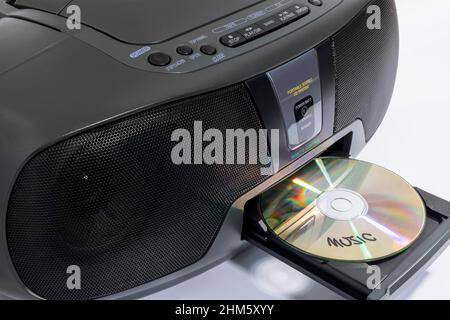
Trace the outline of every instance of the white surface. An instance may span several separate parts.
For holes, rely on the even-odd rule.
[[[450,201],[450,40],[450,0],[437,0],[429,3],[418,0],[397,0],[399,14],[401,42],[399,69],[396,86],[390,109],[384,121],[376,134],[359,158],[379,164],[399,174],[412,184]],[[427,273],[412,286],[409,293],[405,298],[416,299],[450,299],[450,249],[447,249],[437,261],[428,269]]]
[[[359,158],[381,165],[398,173],[412,184],[446,199],[450,199],[450,37],[450,0],[435,0],[429,3],[422,0],[397,0],[401,32],[401,43],[400,62],[396,88],[389,112],[377,133]],[[197,277],[147,298],[158,299],[334,299],[338,296],[275,259],[256,249],[252,249],[229,261]],[[450,248],[435,263],[405,291],[401,298],[412,299],[450,299]]]

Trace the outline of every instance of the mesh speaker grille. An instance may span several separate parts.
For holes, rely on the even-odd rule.
[[[382,121],[389,105],[394,86],[397,68],[399,44],[397,14],[394,0],[376,0],[370,4],[379,6],[381,10],[381,29],[370,30],[367,26],[367,21],[370,16],[365,9],[349,24],[332,38],[332,42],[334,53],[336,77],[336,108],[335,131],[339,131],[349,125],[357,119],[361,119],[364,125],[367,139],[371,138]]]
[[[7,238],[11,257],[20,278],[29,289],[39,296],[49,299],[88,299],[108,296],[152,281],[192,264],[201,259],[212,243],[231,204],[241,195],[263,180],[259,165],[191,165],[175,166],[171,160],[171,151],[175,143],[171,143],[171,135],[174,129],[185,128],[193,132],[193,121],[203,121],[203,129],[216,128],[224,132],[228,129],[260,129],[261,125],[249,94],[243,84],[150,110],[76,136],[53,146],[39,153],[25,166],[16,183],[11,196],[7,218]],[[81,266],[82,290],[67,290],[67,267],[71,265]]]

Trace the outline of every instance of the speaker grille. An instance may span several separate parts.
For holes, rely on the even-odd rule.
[[[10,199],[7,221],[7,238],[11,257],[20,278],[32,292],[46,299],[87,299],[103,297],[136,287],[179,270],[198,261],[207,251],[220,227],[231,204],[241,195],[263,181],[259,165],[189,165],[175,166],[171,160],[172,141],[170,136],[175,129],[186,128],[192,133],[194,121],[202,121],[204,130],[214,128],[221,130],[237,128],[262,128],[252,101],[243,84],[150,110],[76,136],[53,146],[37,154],[24,168],[17,180]],[[68,290],[66,286],[68,275],[66,271],[71,264],[81,267],[81,290]]]
[[[336,108],[335,131],[339,131],[349,125],[357,119],[361,119],[364,125],[367,139],[371,138],[382,121],[389,105],[395,82],[398,60],[399,43],[397,13],[394,0],[377,0],[370,3],[381,8],[381,29],[370,30],[367,26],[367,21],[370,16],[365,7],[352,22],[332,38],[332,42],[334,53],[336,77]]]

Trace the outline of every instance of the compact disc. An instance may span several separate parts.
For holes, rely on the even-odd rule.
[[[425,226],[426,210],[422,199],[412,186],[399,176],[379,166],[356,160],[329,157],[331,158],[318,158],[308,164],[293,176],[261,195],[260,206],[266,223],[277,236],[290,245],[303,252],[325,260],[332,260],[352,262],[366,262],[378,260],[398,254],[409,247],[420,235]]]

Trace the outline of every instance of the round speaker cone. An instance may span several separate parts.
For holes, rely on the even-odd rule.
[[[420,196],[408,183],[399,176],[379,166],[356,160],[336,158],[319,158],[307,165],[292,177],[261,196],[261,208],[266,223],[275,234],[290,245],[303,252],[322,259],[352,262],[366,262],[383,259],[399,253],[408,248],[419,236],[424,228],[426,219],[426,209]]]

